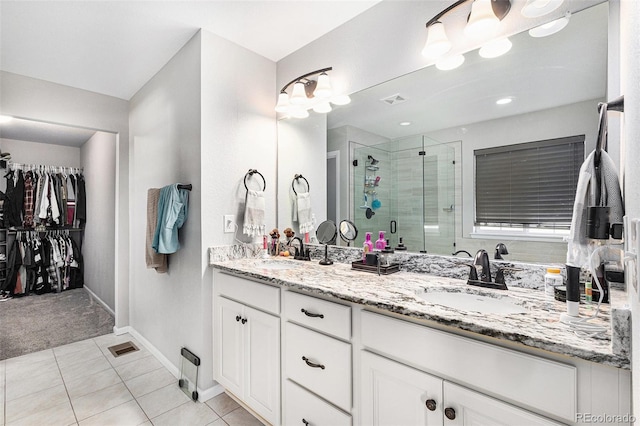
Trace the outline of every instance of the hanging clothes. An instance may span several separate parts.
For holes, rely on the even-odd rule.
[[[4,207],[4,224],[5,228],[9,228],[19,226],[21,225],[20,210],[16,208],[16,198],[15,175],[13,170],[11,170],[5,174],[6,182],[6,187]]]
[[[76,177],[76,182],[77,186],[76,191],[76,215],[77,227],[84,229],[86,222],[87,217],[86,206],[86,190],[84,178],[82,174],[78,174]]]
[[[34,204],[35,200],[34,189],[34,178],[33,172],[29,171],[25,174],[24,185],[24,193],[23,216],[23,226],[26,228],[32,228],[34,225]]]
[[[160,192],[160,197],[158,203],[158,217],[152,245],[154,250],[158,253],[167,254],[175,253],[181,247],[178,238],[178,229],[182,227],[187,218],[189,193],[188,189],[179,189],[178,184],[174,184],[163,187]]]

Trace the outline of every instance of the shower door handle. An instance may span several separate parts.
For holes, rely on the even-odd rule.
[[[395,220],[391,220],[390,223],[390,232],[391,234],[395,234],[397,231],[397,222]]]

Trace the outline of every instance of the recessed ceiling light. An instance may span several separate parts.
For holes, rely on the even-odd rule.
[[[511,103],[513,99],[511,98],[503,98],[496,101],[496,104],[501,105],[505,105]]]
[[[13,117],[4,115],[0,115],[0,123],[5,123],[9,122],[13,120]]]
[[[399,125],[402,126],[408,126],[412,124],[412,123],[408,121],[403,121],[405,122],[400,122]]]

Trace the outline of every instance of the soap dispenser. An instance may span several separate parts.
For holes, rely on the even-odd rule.
[[[376,240],[375,244],[375,248],[377,251],[381,251],[385,249],[386,246],[385,233],[384,231],[379,231],[379,236],[378,240]]]
[[[365,236],[365,240],[363,244],[363,254],[362,259],[363,263],[365,263],[367,254],[373,251],[373,244],[371,240],[371,232],[366,232]]]

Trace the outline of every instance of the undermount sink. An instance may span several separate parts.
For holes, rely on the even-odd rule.
[[[472,293],[462,292],[434,291],[428,291],[417,294],[419,297],[430,303],[444,306],[463,311],[468,311],[492,314],[518,314],[530,312],[526,308],[516,303],[515,299],[508,296],[504,296],[499,298]]]
[[[262,260],[259,264],[259,267],[263,269],[274,270],[283,270],[295,268],[299,267],[301,265],[291,262],[293,261],[277,260],[271,259]]]

